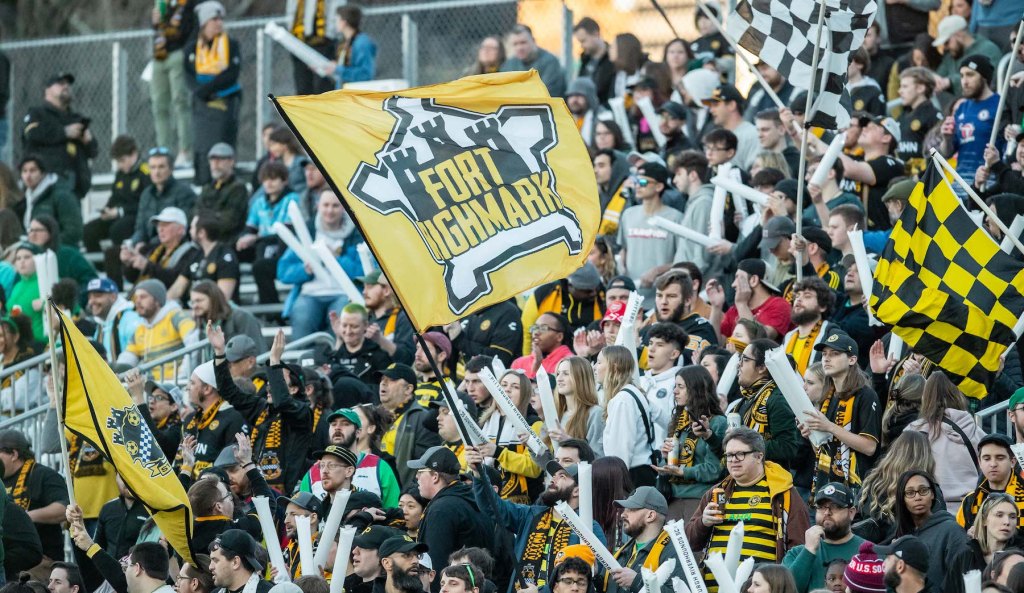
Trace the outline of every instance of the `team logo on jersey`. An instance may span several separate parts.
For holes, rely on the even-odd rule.
[[[990,112],[986,109],[982,109],[978,114],[978,119],[981,121],[987,121],[990,117]]]
[[[154,478],[171,474],[172,468],[159,447],[155,446],[153,435],[148,426],[143,420],[136,407],[132,405],[121,408],[111,408],[110,415],[106,421],[106,427],[113,430],[112,437],[112,444],[122,446],[134,463],[137,463],[150,472],[150,477]]]
[[[488,319],[484,319],[481,323],[480,328],[481,331],[487,331],[490,327],[492,322]]]
[[[392,97],[384,101],[382,108],[395,118],[388,140],[375,155],[377,164],[361,162],[348,187],[353,196],[380,214],[400,213],[412,222],[431,258],[441,265],[449,310],[458,315],[494,290],[490,277],[517,260],[557,244],[564,244],[571,256],[579,253],[583,245],[582,229],[575,213],[567,207],[556,189],[555,175],[548,161],[548,154],[559,142],[554,115],[549,105],[500,105],[491,113],[481,113],[438,104],[432,99]]]
[[[919,131],[922,125],[922,124],[920,120],[915,119],[911,121],[910,128],[913,131]]]

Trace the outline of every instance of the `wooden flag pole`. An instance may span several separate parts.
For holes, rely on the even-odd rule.
[[[717,30],[726,40],[734,50],[736,54],[741,60],[755,76],[766,93],[778,107],[780,111],[788,108],[781,100],[764,78],[758,70],[754,67],[738,45],[724,29],[715,16],[704,4],[703,0],[698,0],[696,4],[703,13],[713,24]]]
[[[802,215],[806,182],[805,177],[807,161],[807,150],[809,127],[808,121],[811,116],[811,110],[813,103],[814,91],[819,59],[822,32],[826,8],[823,1],[819,3],[819,12],[814,52],[812,58],[811,71],[805,107],[805,119],[803,128],[797,180],[798,184],[798,190],[796,204],[796,215],[795,226],[797,235],[802,237]],[[796,252],[796,281],[800,282],[803,278],[803,252]]]
[[[52,296],[48,295],[46,306],[47,316],[45,328],[49,343],[49,350],[51,367],[50,374],[51,387],[54,394],[54,404],[58,421],[58,437],[65,468],[64,477],[69,498],[69,502],[72,507],[77,505],[73,486],[67,441],[65,434],[64,407],[66,394],[61,393],[58,389],[57,373],[58,369],[56,351],[57,346],[53,333],[54,312],[56,305],[52,300]]]
[[[935,148],[932,148],[931,153],[934,162],[953,176],[960,186],[964,188],[972,199],[985,214],[1017,248],[1024,255],[1024,245],[1018,237],[1014,236],[1006,226],[973,189]]]
[[[1008,63],[1002,86],[999,93],[999,100],[989,144],[994,147],[997,138],[1000,131],[999,126],[1006,99],[1006,94],[1008,90],[1014,62],[1016,58],[1019,47],[1024,36],[1024,19],[1022,19],[1017,32]]]

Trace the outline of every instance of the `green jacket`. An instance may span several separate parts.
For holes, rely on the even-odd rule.
[[[724,438],[728,425],[726,417],[722,415],[711,417],[710,426],[712,434],[707,441],[697,438],[692,464],[683,468],[683,477],[680,483],[672,482],[672,490],[673,498],[686,498],[699,499],[721,479],[723,470],[720,451],[715,447],[715,443],[720,443]],[[688,429],[676,435],[679,443],[683,443],[691,434]]]
[[[788,469],[798,457],[803,440],[795,421],[795,416],[778,387],[774,385],[765,405],[767,420],[766,425],[759,430],[765,438],[766,448],[765,459],[779,464]],[[748,412],[758,398],[756,394],[749,399],[741,399],[738,411],[746,426],[757,429],[757,418],[761,415],[756,412],[750,415],[752,419],[747,423]]]
[[[19,275],[17,280],[12,289],[6,304],[9,311],[13,312],[18,307],[22,315],[26,315],[32,322],[33,336],[37,342],[46,343],[46,338],[42,312],[34,310],[32,302],[40,298],[37,276],[35,273],[27,277]]]
[[[995,43],[977,34],[974,43],[963,50],[960,58],[954,58],[948,50],[936,70],[936,76],[948,78],[951,84],[950,92],[955,96],[960,96],[962,92],[960,77],[960,63],[965,57],[978,54],[988,57],[993,65],[997,65],[1002,57],[1003,53]]]
[[[58,268],[58,274],[61,279],[70,278],[76,281],[83,296],[86,296],[85,288],[90,280],[98,277],[97,271],[91,263],[85,258],[77,248],[65,245],[61,245],[56,249],[56,253]]]
[[[83,222],[80,203],[65,182],[58,181],[48,186],[38,195],[31,198],[31,216],[48,215],[57,220],[60,230],[60,243],[77,248],[82,239],[83,233]]]

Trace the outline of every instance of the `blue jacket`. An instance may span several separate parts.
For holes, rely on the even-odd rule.
[[[313,279],[312,275],[306,273],[303,262],[293,250],[289,248],[284,253],[277,263],[277,279],[283,283],[293,285],[284,305],[282,316],[288,318],[296,300],[300,294],[302,285]],[[364,239],[358,230],[354,230],[345,240],[340,254],[337,258],[338,263],[350,278],[356,278],[364,274],[357,247]],[[310,221],[308,225],[311,236],[316,240],[316,233],[314,221]]]
[[[377,45],[367,34],[360,32],[354,37],[351,48],[351,60],[348,66],[339,63],[336,69],[337,88],[341,88],[345,82],[363,82],[373,80],[376,74],[376,67]]]
[[[473,494],[478,506],[482,512],[494,518],[495,522],[514,534],[515,538],[514,558],[519,559],[524,554],[530,530],[539,516],[552,509],[544,505],[525,505],[510,502],[499,497],[492,487],[485,472],[481,471],[479,475],[473,477]],[[595,520],[592,526],[592,530],[602,544],[607,545],[602,528]],[[581,543],[577,534],[573,532],[567,545],[572,545]],[[509,584],[508,593],[515,593],[515,577]]]
[[[266,195],[261,188],[255,195],[250,206],[246,222],[246,226],[256,231],[257,236],[263,237],[273,234],[272,225],[277,222],[289,223],[288,206],[290,202],[298,202],[298,195],[289,189],[285,189],[285,193],[273,206],[269,203]]]

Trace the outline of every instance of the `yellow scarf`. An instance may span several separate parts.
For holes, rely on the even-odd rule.
[[[228,37],[226,33],[221,33],[208,45],[204,44],[203,39],[197,39],[195,59],[195,71],[197,75],[203,75],[216,76],[228,68],[229,60],[229,48]]]

